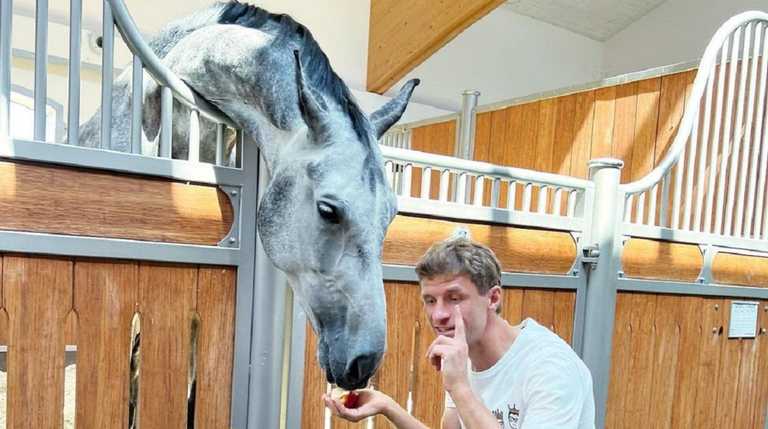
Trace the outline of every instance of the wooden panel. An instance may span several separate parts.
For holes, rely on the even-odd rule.
[[[632,327],[632,336],[630,346],[630,358],[629,368],[622,383],[632,382],[632,389],[627,389],[626,394],[623,419],[630,427],[635,422],[649,422],[652,384],[652,371],[653,353],[656,339],[653,325],[656,312],[656,296],[650,295],[637,294],[632,297],[632,303],[630,307],[630,323]],[[620,339],[614,339],[615,344]]]
[[[553,329],[554,315],[554,292],[550,290],[525,289],[524,293],[523,306],[523,318],[531,317],[543,326],[551,330]]]
[[[6,309],[9,319],[9,343],[7,383],[7,428],[62,428],[64,368],[64,327],[65,319],[72,308],[72,263],[63,259],[5,256],[3,268],[3,284]]]
[[[627,277],[653,279],[679,280],[691,282],[697,279],[703,264],[703,258],[699,249],[696,245],[684,244],[642,239],[630,239],[625,245],[622,257],[623,271]]]
[[[637,110],[635,122],[635,136],[632,155],[632,167],[630,175],[630,180],[638,180],[650,172],[654,164],[654,149],[656,145],[657,128],[659,111],[659,95],[661,82],[660,78],[638,81],[637,98]]]
[[[714,420],[716,427],[733,427],[735,416],[737,395],[739,383],[740,358],[741,350],[740,340],[727,339],[727,332],[728,326],[726,323],[723,335],[724,339],[721,350],[721,357],[719,373],[719,381],[717,387],[717,405],[715,419]],[[725,301],[724,311],[726,315],[726,320],[730,320],[730,300]]]
[[[411,141],[411,149],[413,150],[450,156],[454,155],[456,135],[456,120],[437,123],[415,128],[412,130]],[[416,196],[420,196],[421,190],[422,171],[419,169],[414,169],[412,183],[412,195]],[[431,182],[430,199],[438,199],[439,183],[440,174],[436,171],[431,172]]]
[[[139,399],[139,427],[185,427],[187,423],[187,383],[190,352],[192,314],[195,308],[197,269],[179,266],[142,264],[139,271],[139,310],[141,314],[141,351]]]
[[[302,411],[302,420],[301,427],[310,429],[323,428],[325,408],[321,399],[321,395],[326,392],[327,383],[324,375],[317,362],[317,339],[309,323],[307,323],[306,330],[306,340],[304,361],[305,361],[303,392]]]
[[[702,343],[709,333],[702,329],[701,316],[701,311],[706,302],[701,298],[695,297],[686,297],[681,300],[677,322],[679,333],[679,342],[678,355],[676,359],[678,366],[674,381],[674,392],[671,427],[675,428],[680,427],[694,427],[693,421],[696,402],[696,388],[699,378],[707,375],[701,373],[699,365],[692,365],[691,362],[697,362],[700,355],[700,350]]]
[[[234,330],[236,283],[236,270],[232,268],[201,267],[199,271],[197,297],[197,311],[200,321],[200,329],[197,350],[195,428],[218,428],[230,426],[230,405],[232,382],[232,369],[234,349]]]
[[[636,125],[636,118],[638,103],[637,91],[639,85],[635,82],[616,87],[616,95],[614,117],[614,126],[612,136],[613,137],[611,156],[620,159],[625,163],[621,173],[621,183],[628,183],[632,169],[632,159]]]
[[[0,345],[8,345],[8,318],[3,298],[4,294],[3,289],[3,258],[0,254]]]
[[[690,80],[690,72],[683,72],[662,77],[659,98],[658,130],[654,152],[654,165],[658,164],[666,153],[673,140],[682,117],[684,106],[686,88]]]
[[[504,271],[554,273],[568,273],[575,258],[575,246],[570,234],[550,231],[466,223],[460,223],[398,215],[388,230],[384,245],[383,262],[390,263],[414,265],[418,260],[434,242],[450,237],[459,225],[468,229],[473,240],[486,244],[496,253]]]
[[[592,137],[594,120],[594,103],[595,91],[588,91],[576,94],[575,107],[574,134],[574,139],[571,150],[571,168],[570,175],[581,178],[586,178],[588,174],[588,163],[591,152]]]
[[[760,304],[758,324],[758,331],[760,334],[757,339],[758,345],[758,358],[757,373],[755,379],[757,382],[756,406],[752,409],[752,423],[750,427],[761,428],[765,426],[768,407],[768,300],[763,300]]]
[[[420,288],[417,284],[391,282],[386,284],[386,294],[388,313],[387,348],[380,371],[377,375],[377,389],[386,393],[406,409],[412,374],[411,370],[416,361],[423,358],[423,354],[417,353],[415,341],[416,331],[415,326],[426,319],[421,305]],[[387,420],[379,415],[376,419],[376,426],[382,428],[388,427]]]
[[[755,287],[768,287],[768,258],[755,256],[742,255],[726,253],[717,253],[714,258],[712,268],[713,280],[718,283],[739,285]]]
[[[137,298],[138,265],[134,263],[119,263],[78,261],[75,265],[74,306],[79,316],[77,370],[80,376],[76,378],[77,385],[76,398],[76,420],[78,428],[116,428],[125,427],[128,421],[129,385],[131,342],[131,325]]]
[[[524,289],[516,288],[504,288],[503,290],[502,315],[510,324],[515,325],[519,324],[523,319]]]
[[[440,427],[444,406],[444,392],[441,376],[424,356],[429,346],[436,337],[426,318],[422,317],[416,325],[417,329],[415,344],[417,345],[413,391],[413,415],[430,428]]]
[[[6,162],[0,162],[0,229],[170,242],[215,245],[227,234],[232,223],[232,209],[226,196],[214,187],[194,185],[58,167]]]
[[[602,88],[595,91],[594,117],[594,122],[592,132],[592,142],[590,154],[590,159],[608,157],[612,155],[613,135],[615,124],[616,96],[617,88],[613,86]]]
[[[565,340],[569,344],[573,345],[573,338],[576,292],[574,291],[554,291],[554,308],[553,331]]]
[[[699,310],[702,318],[701,343],[698,361],[699,373],[704,375],[698,378],[696,385],[696,400],[694,404],[694,424],[690,427],[704,427],[713,425],[719,405],[718,400],[718,391],[720,383],[720,367],[721,351],[726,341],[721,332],[727,322],[725,308],[725,300],[719,299],[705,299],[704,307]]]
[[[656,336],[653,353],[651,385],[651,396],[654,400],[649,401],[649,418],[655,423],[653,427],[668,427],[671,420],[675,388],[676,372],[678,368],[678,350],[680,338],[680,334],[677,316],[677,311],[681,303],[681,297],[669,295],[658,295],[656,305],[656,314],[654,328]]]
[[[605,427],[611,429],[628,428],[632,425],[625,421],[623,414],[626,404],[626,400],[628,395],[629,385],[624,378],[630,371],[631,356],[630,351],[632,331],[631,317],[631,310],[633,295],[619,292],[616,297],[616,304],[611,359],[608,400],[606,410],[606,420]]]
[[[371,1],[368,49],[367,90],[372,92],[383,93],[408,73],[469,26],[504,2],[501,0],[459,0],[441,3],[438,7],[430,1],[380,0]]]

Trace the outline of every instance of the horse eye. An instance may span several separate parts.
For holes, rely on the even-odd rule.
[[[341,221],[341,217],[338,209],[331,205],[326,202],[317,202],[317,209],[319,214],[321,218],[330,223],[335,224],[339,224]]]

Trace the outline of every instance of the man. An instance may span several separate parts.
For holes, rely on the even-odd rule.
[[[441,374],[446,395],[442,426],[449,429],[468,428],[572,428],[577,429],[594,428],[594,404],[591,375],[586,367],[566,342],[530,318],[512,327],[499,315],[502,298],[499,263],[492,251],[485,246],[460,238],[437,243],[430,248],[416,266],[425,312],[437,336],[425,355]],[[359,408],[348,409],[338,401],[324,395],[323,400],[333,413],[348,420],[357,421],[375,414],[382,414],[398,428],[426,428],[391,398],[379,391],[360,390]]]

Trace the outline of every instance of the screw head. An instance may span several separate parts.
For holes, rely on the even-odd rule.
[[[763,335],[765,335],[767,331],[766,332],[766,328],[761,328],[760,333]]]
[[[237,190],[233,190],[229,193],[233,196],[237,196],[238,195],[238,191]]]
[[[717,327],[713,327],[712,329],[712,333],[715,334],[718,332],[718,328]]]
[[[719,310],[719,304],[715,304],[714,306],[715,310]]]
[[[230,243],[235,243],[237,241],[235,237],[230,237],[229,240]]]

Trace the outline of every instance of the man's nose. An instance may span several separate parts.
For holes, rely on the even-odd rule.
[[[451,318],[451,313],[448,307],[442,303],[438,302],[435,306],[432,316],[434,322],[446,322]]]

